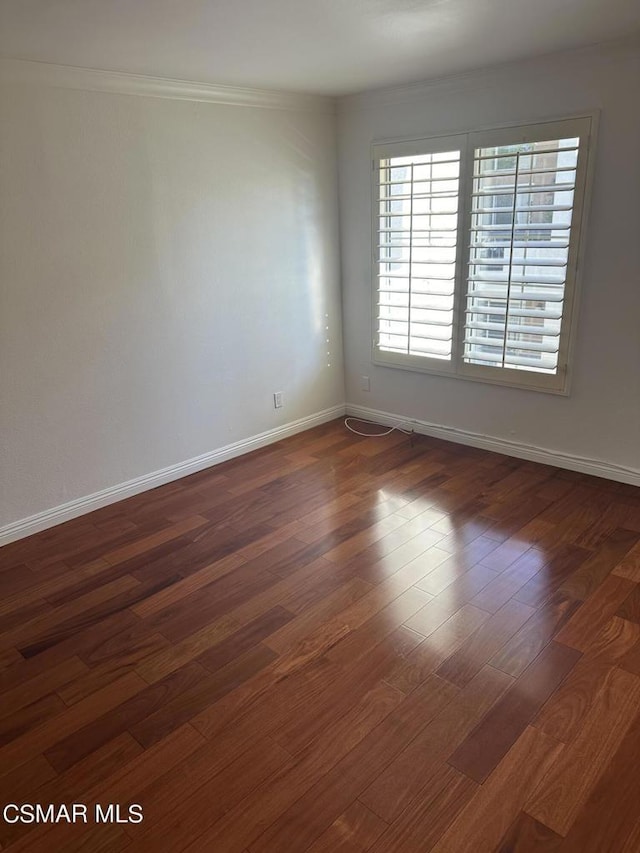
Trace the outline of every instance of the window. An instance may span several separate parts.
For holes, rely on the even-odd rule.
[[[562,393],[566,391],[571,331],[575,302],[575,283],[585,197],[588,147],[593,119],[589,117],[424,140],[374,144],[375,205],[374,210],[375,285],[374,361],[381,364]]]

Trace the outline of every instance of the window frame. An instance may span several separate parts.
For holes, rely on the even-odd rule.
[[[565,396],[569,394],[579,306],[580,282],[584,256],[595,159],[595,147],[599,117],[598,110],[572,116],[488,127],[466,132],[431,136],[373,141],[371,147],[371,278],[372,286],[371,353],[372,362],[380,366]],[[467,299],[470,231],[472,217],[472,204],[474,153],[476,148],[564,138],[580,136],[569,249],[559,341],[558,368],[555,374],[500,367],[470,364],[463,360],[465,311]],[[378,247],[380,174],[380,161],[386,158],[443,152],[460,149],[460,161],[455,285],[453,305],[452,353],[451,360],[388,352],[377,348],[379,253]]]

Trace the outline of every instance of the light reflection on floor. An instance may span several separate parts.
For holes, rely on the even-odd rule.
[[[437,487],[424,496],[407,497],[406,479],[395,489],[388,484],[367,494],[375,522],[360,533],[361,545],[365,540],[369,543],[355,557],[360,567],[359,575],[374,584],[384,584],[373,589],[367,596],[371,607],[380,611],[380,630],[384,632],[385,613],[390,624],[397,625],[408,602],[404,595],[387,602],[391,589],[398,593],[411,587],[419,594],[426,594],[423,604],[404,624],[425,636],[421,649],[436,652],[440,647],[449,649],[458,639],[469,635],[469,619],[480,624],[503,605],[534,576],[544,582],[544,569],[551,561],[553,549],[539,541],[544,524],[533,522],[509,536],[510,519],[503,500],[499,504],[498,518],[493,516],[491,504],[484,516],[482,502],[473,496],[461,501],[458,496]],[[408,587],[413,574],[418,578]]]

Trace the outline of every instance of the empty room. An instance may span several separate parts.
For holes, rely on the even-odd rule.
[[[625,0],[0,0],[0,851],[62,853],[640,853],[640,3]]]

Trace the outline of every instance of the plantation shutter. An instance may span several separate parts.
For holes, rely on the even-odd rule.
[[[374,145],[374,362],[547,391],[565,391],[574,295],[586,187],[587,157],[592,118],[586,117],[423,140]]]
[[[379,150],[374,166],[377,171],[377,191],[374,228],[376,245],[375,347],[385,360],[397,358],[407,361],[434,362],[446,367],[452,358],[455,302],[459,247],[458,232],[462,148],[459,138],[437,140],[434,148],[405,152],[394,145],[395,156],[385,156],[385,150]]]
[[[465,325],[464,360],[470,363],[550,373],[558,371],[560,336],[567,279],[579,144],[578,137],[537,142],[477,148],[474,154],[470,255]]]

